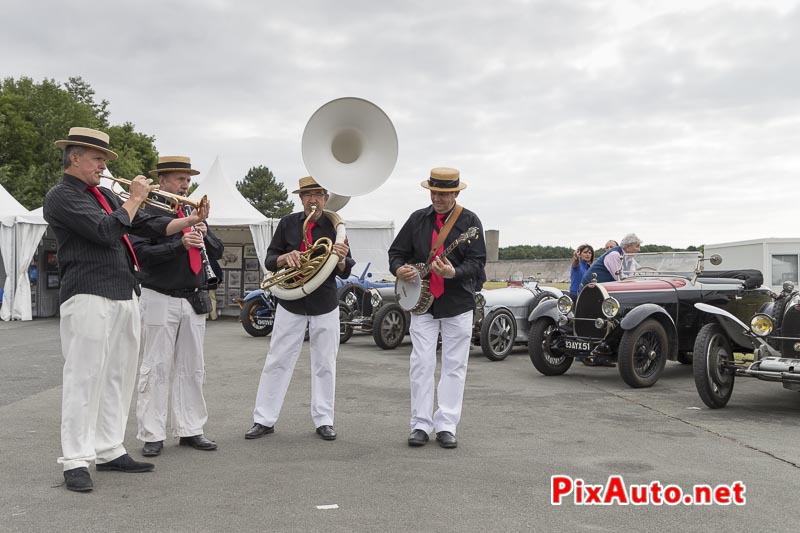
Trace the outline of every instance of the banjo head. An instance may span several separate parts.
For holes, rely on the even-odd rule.
[[[398,303],[403,310],[410,311],[416,306],[420,299],[422,292],[422,281],[418,274],[412,282],[396,279],[395,292]]]

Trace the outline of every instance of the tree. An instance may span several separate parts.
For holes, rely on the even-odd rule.
[[[108,132],[111,138],[110,148],[121,157],[109,165],[113,175],[129,179],[156,166],[157,156],[153,142],[154,138],[134,131],[133,123],[108,127],[108,101],[95,102],[95,91],[79,77],[70,78],[63,86],[50,78],[36,84],[31,78],[22,77],[18,80],[6,77],[0,85],[0,183],[21,203],[29,210],[41,206],[46,192],[58,182],[63,171],[61,150],[54,146],[54,141],[65,138],[71,126],[79,126],[99,129]]]
[[[267,167],[257,166],[250,169],[244,179],[236,183],[237,188],[247,201],[268,218],[279,218],[292,212],[294,205],[288,198],[288,194],[284,186],[276,181],[275,177]]]
[[[76,96],[63,89],[53,80],[44,80],[38,84],[29,78],[22,77],[17,81],[11,78],[4,79],[0,91],[0,164],[2,184],[8,192],[27,208],[32,209],[42,205],[44,194],[57,182],[62,172],[61,151],[52,144],[65,136],[71,126],[78,125],[96,128],[101,123],[91,106],[80,102]]]
[[[158,154],[154,145],[155,137],[135,132],[133,123],[127,122],[121,126],[110,126],[107,131],[111,140],[110,148],[120,156],[115,161],[108,163],[109,169],[114,176],[130,180],[138,174],[147,175],[148,171],[156,168],[158,160]]]

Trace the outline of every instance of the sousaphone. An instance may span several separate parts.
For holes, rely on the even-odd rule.
[[[360,196],[376,190],[391,175],[398,156],[398,141],[395,129],[390,119],[378,106],[362,98],[346,97],[333,100],[317,109],[306,124],[302,138],[302,156],[308,172],[330,195],[324,215],[328,217],[336,229],[336,244],[346,240],[345,224],[342,218],[335,212],[346,204],[352,196]],[[280,299],[295,300],[311,293],[326,280],[338,263],[338,257],[331,252],[333,243],[328,239],[317,239],[302,257],[303,266],[296,269],[284,268],[266,278],[262,283],[263,290],[269,288]]]

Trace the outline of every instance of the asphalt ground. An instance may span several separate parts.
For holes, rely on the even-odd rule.
[[[409,448],[408,339],[395,351],[380,351],[369,336],[356,334],[339,352],[335,426],[340,437],[331,443],[317,438],[310,420],[309,352],[305,344],[275,434],[256,440],[244,440],[269,339],[249,337],[235,319],[208,322],[206,341],[207,378],[205,389],[210,416],[205,433],[220,445],[216,452],[202,452],[168,442],[152,473],[91,472],[96,486],[92,493],[67,492],[58,463],[62,365],[57,318],[0,324],[0,530],[6,531],[767,531],[793,530],[800,479],[800,395],[778,384],[738,379],[729,406],[718,411],[705,408],[695,391],[690,367],[670,361],[661,380],[652,389],[628,389],[614,368],[591,368],[578,364],[561,377],[543,377],[535,371],[523,346],[502,362],[490,362],[475,347],[471,354],[457,450],[444,450],[432,442],[421,448]],[[551,505],[551,476],[563,474],[590,484],[603,484],[611,476],[622,476],[625,483],[675,485],[688,492],[694,484],[745,484],[745,505],[576,505],[571,495],[559,506]],[[130,454],[141,459],[132,411],[126,441]]]

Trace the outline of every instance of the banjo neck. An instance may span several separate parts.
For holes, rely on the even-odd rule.
[[[462,242],[467,241],[471,238],[475,238],[475,234],[477,233],[477,228],[470,228],[468,231],[462,234],[447,247],[439,257],[444,258],[454,251]],[[418,269],[419,276],[423,279],[427,277],[433,269],[432,264],[433,258],[431,261],[425,264]]]

